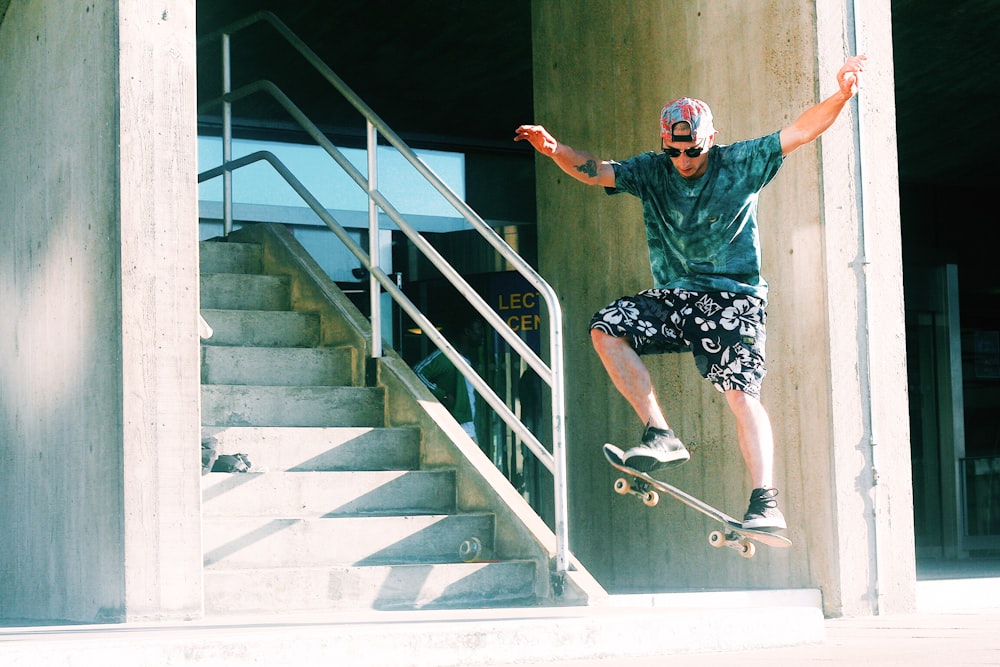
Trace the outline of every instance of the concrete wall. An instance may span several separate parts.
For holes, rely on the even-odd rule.
[[[653,511],[611,491],[614,475],[599,453],[605,439],[627,445],[638,438],[642,425],[611,384],[590,346],[587,325],[591,314],[612,299],[651,286],[639,201],[627,195],[610,196],[565,177],[549,160],[539,157],[537,175],[540,266],[564,299],[568,378],[571,539],[575,553],[610,592],[743,587],[822,587],[827,614],[864,614],[913,606],[913,557],[899,228],[894,162],[889,2],[870,4],[864,26],[873,72],[864,80],[862,136],[878,144],[868,148],[873,164],[859,164],[858,117],[852,104],[823,142],[806,146],[790,157],[759,203],[765,274],[772,286],[768,325],[769,374],[762,397],[774,423],[778,457],[776,478],[794,547],[788,550],[761,549],[751,562],[707,546],[708,523],[699,515],[669,500]],[[840,4],[776,0],[588,2],[541,0],[533,4],[535,119],[567,143],[615,160],[658,147],[658,113],[665,101],[687,94],[705,99],[713,107],[721,144],[778,130],[835,88],[835,73],[853,47],[852,21]],[[721,395],[699,377],[688,354],[648,358],[669,422],[694,451],[692,462],[669,476],[681,487],[740,517],[750,491],[731,417]],[[868,273],[868,291],[861,263],[861,211],[867,206],[876,267]],[[878,493],[872,486],[871,415],[880,423]],[[868,366],[868,341],[878,346],[876,364]],[[858,176],[862,175],[868,199],[863,207]],[[866,321],[865,306],[876,308],[877,320]]]
[[[0,618],[111,621],[190,616],[201,611],[200,491],[197,311],[198,303],[195,121],[194,0],[166,0],[155,5],[111,0],[11,0],[0,28],[0,150],[4,163],[0,189],[0,304],[0,506]]]

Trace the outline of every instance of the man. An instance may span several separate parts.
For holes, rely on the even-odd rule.
[[[478,442],[475,427],[475,394],[472,385],[451,361],[440,350],[436,349],[413,368],[418,377],[453,415],[465,431],[474,441]],[[458,353],[471,365],[474,352],[480,347],[485,339],[485,326],[481,320],[473,319],[463,324],[457,338],[452,343]]]
[[[698,99],[682,98],[665,105],[660,116],[661,153],[647,152],[619,163],[602,159],[559,142],[541,125],[521,125],[514,139],[528,141],[538,152],[551,158],[565,173],[586,184],[604,186],[609,194],[625,191],[641,198],[654,288],[631,297],[624,297],[601,309],[591,320],[591,340],[614,385],[630,403],[645,426],[640,443],[624,452],[625,464],[648,472],[685,463],[690,454],[668,425],[657,400],[649,373],[639,355],[691,350],[699,372],[723,394],[736,419],[738,444],[754,485],[743,526],[777,531],[786,527],[773,486],[774,443],[769,418],[759,399],[765,369],[764,354],[767,284],[760,274],[761,258],[756,216],[758,192],[775,176],[786,155],[815,139],[833,124],[847,102],[856,94],[859,74],[864,70],[866,56],[849,57],[837,74],[838,92],[805,111],[790,125],[765,137],[718,146],[710,107]]]

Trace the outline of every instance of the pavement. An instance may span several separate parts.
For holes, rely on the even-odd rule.
[[[489,647],[486,637],[471,638],[461,630],[450,635],[445,645],[426,645],[407,654],[388,655],[385,650],[393,630],[385,626],[368,628],[367,650],[339,641],[340,634],[326,622],[315,619],[310,624],[293,621],[190,628],[112,627],[39,628],[15,638],[6,632],[0,641],[0,663],[6,667],[29,665],[43,667],[87,665],[125,666],[204,665],[336,665],[346,667],[389,664],[421,666],[505,664],[526,667],[648,667],[667,665],[694,667],[730,663],[744,666],[821,665],[910,665],[959,666],[1000,664],[1000,610],[942,614],[911,614],[883,617],[833,619],[826,621],[826,636],[820,641],[804,645],[738,651],[672,652],[669,647],[654,655],[626,656],[628,647],[608,645],[600,657],[566,660],[549,646],[550,657],[527,661],[519,659],[520,652],[497,646]],[[436,630],[433,620],[412,623],[412,631],[433,636]],[[558,631],[549,638],[553,644],[566,636]],[[500,662],[484,655],[484,647]]]
[[[521,663],[518,667],[660,667],[664,665],[682,665],[686,667],[699,667],[733,664],[742,667],[767,666],[772,667],[810,665],[890,666],[901,665],[913,666],[958,667],[973,665],[1000,665],[1000,608],[999,610],[941,614],[923,613],[876,617],[831,619],[826,621],[826,638],[818,643],[786,647],[690,654],[679,654],[640,658],[623,658],[609,657],[602,659]]]
[[[379,611],[202,619],[197,621],[95,625],[12,625],[0,628],[0,665],[7,667],[120,665],[168,667],[174,665],[264,665],[268,666],[328,664],[349,667],[466,667],[474,665],[517,665],[521,667],[652,667],[666,664],[696,667],[734,661],[741,665],[1000,665],[1000,575],[1000,560],[994,570],[976,561],[963,573],[953,569],[923,574],[917,585],[917,613],[823,620],[818,590],[746,591],[613,596],[604,604],[588,607],[459,610]]]

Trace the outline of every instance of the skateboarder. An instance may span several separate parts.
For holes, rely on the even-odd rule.
[[[645,427],[639,443],[625,452],[624,463],[638,470],[652,471],[685,463],[690,455],[668,424],[657,401],[650,375],[640,355],[691,350],[699,372],[723,394],[736,419],[738,443],[754,487],[742,525],[753,528],[781,529],[787,527],[773,488],[773,437],[769,418],[759,399],[765,368],[764,352],[767,284],[760,274],[760,251],[756,215],[757,196],[776,174],[786,156],[828,129],[855,93],[866,58],[854,55],[838,70],[838,92],[810,108],[788,126],[770,135],[726,145],[718,144],[711,111],[704,101],[685,97],[666,104],[660,118],[661,153],[650,151],[620,162],[608,161],[561,143],[541,125],[521,125],[514,139],[528,141],[538,152],[552,159],[565,173],[586,184],[603,186],[610,195],[623,191],[641,198],[654,288],[615,301],[597,312],[591,321],[591,341],[617,389],[632,405]]]

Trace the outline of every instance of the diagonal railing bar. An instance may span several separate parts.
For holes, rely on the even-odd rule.
[[[266,93],[276,100],[308,134],[348,175],[361,189],[370,194],[371,198],[416,246],[470,301],[506,342],[516,348],[531,368],[548,384],[552,383],[552,371],[533,350],[524,344],[522,340],[468,283],[426,239],[407,222],[405,218],[379,190],[371,188],[369,180],[323,133],[280,88],[270,81],[263,80],[246,85],[228,94],[206,103],[199,108],[199,113],[225,101],[233,103],[256,93]]]

